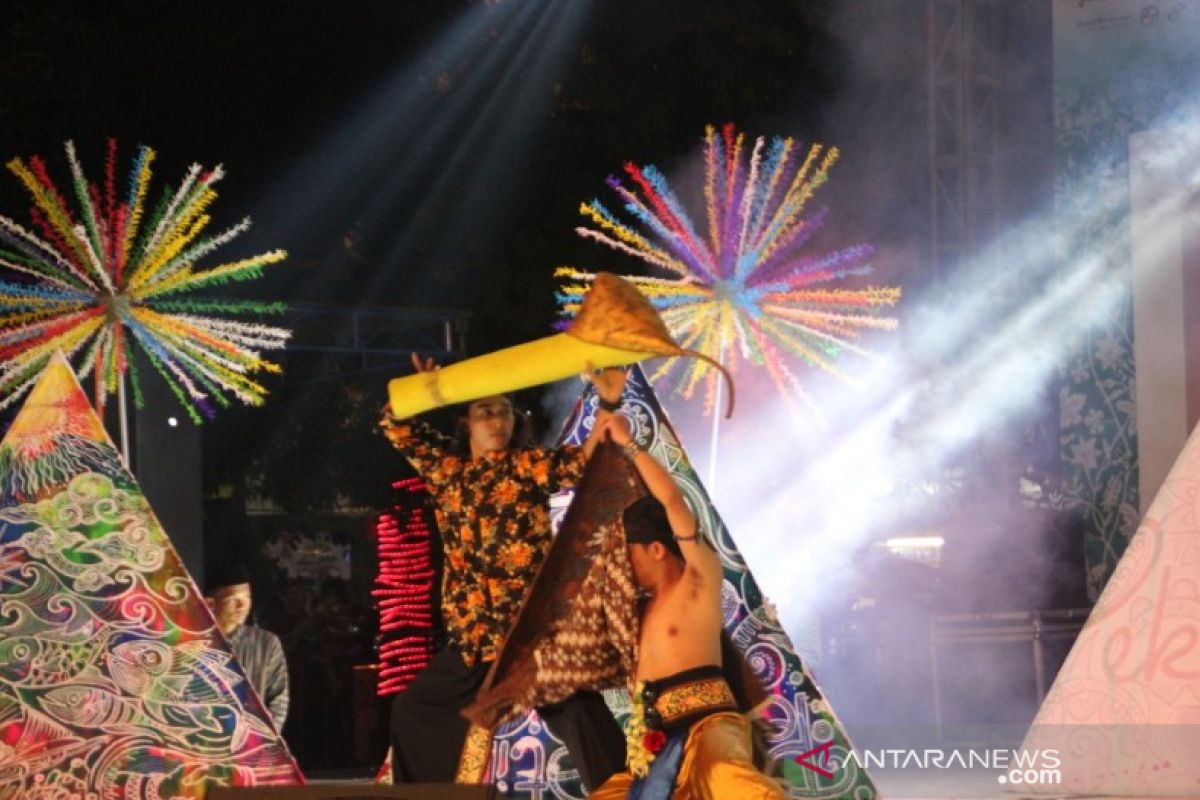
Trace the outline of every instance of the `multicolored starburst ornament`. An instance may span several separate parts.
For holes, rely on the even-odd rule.
[[[838,158],[838,149],[814,144],[805,149],[790,138],[756,139],[750,148],[743,135],[727,124],[720,132],[710,126],[706,132],[704,201],[708,231],[702,235],[662,173],[653,166],[625,165],[632,188],[613,175],[606,181],[620,198],[632,222],[624,222],[597,199],[580,207],[590,225],[577,228],[578,234],[634,256],[671,277],[628,277],[653,303],[681,347],[697,350],[736,371],[740,361],[765,369],[783,396],[822,416],[792,365],[806,364],[853,383],[853,376],[838,366],[838,357],[846,351],[867,356],[867,350],[854,341],[863,330],[894,330],[898,321],[881,313],[900,299],[899,287],[840,288],[829,284],[870,273],[874,247],[860,243],[829,252],[810,253],[807,246],[826,220],[827,208],[806,215],[808,203]],[[700,385],[706,388],[706,409],[713,409],[720,378],[705,361],[669,359],[649,376],[655,381],[679,367],[678,389],[689,398]],[[559,305],[565,317],[573,315],[593,273],[564,266],[555,272],[560,282]]]
[[[217,235],[204,233],[211,220],[208,210],[216,195],[213,187],[225,174],[220,166],[208,171],[194,163],[177,189],[164,191],[154,207],[146,205],[155,150],[139,146],[125,186],[117,186],[117,144],[108,140],[102,186],[87,181],[72,141],[65,144],[76,208],[73,212],[39,157],[9,160],[7,166],[32,196],[32,231],[0,215],[0,266],[20,274],[16,280],[0,281],[0,409],[13,404],[38,376],[55,350],[74,358],[81,377],[91,375],[97,407],[129,377],[135,405],[143,402],[131,346],[136,343],[196,423],[215,415],[214,405],[229,406],[231,397],[252,405],[261,404],[267,390],[249,376],[258,371],[278,372],[280,367],[260,356],[260,351],[282,348],[291,334],[287,329],[212,315],[282,313],[283,303],[201,298],[190,294],[196,290],[260,277],[264,266],[282,261],[286,255],[281,249],[203,269],[196,263],[249,228],[249,218]]]

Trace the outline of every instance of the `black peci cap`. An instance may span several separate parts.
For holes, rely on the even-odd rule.
[[[212,564],[205,572],[206,594],[211,595],[219,589],[224,587],[250,583],[250,576],[246,564],[240,560],[229,560]]]

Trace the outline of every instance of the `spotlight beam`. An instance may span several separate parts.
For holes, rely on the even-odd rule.
[[[728,491],[731,498],[749,497],[749,505],[719,502],[733,529],[756,533],[739,539],[740,550],[768,594],[778,600],[785,623],[837,596],[841,578],[852,575],[857,550],[875,535],[903,530],[905,510],[888,490],[972,457],[972,448],[1042,397],[1048,380],[1091,331],[1130,311],[1129,277],[1113,267],[1127,262],[1128,232],[1127,187],[1101,165],[1088,183],[1064,203],[1075,211],[1067,217],[1047,207],[998,237],[976,257],[963,264],[944,288],[925,296],[901,329],[911,333],[906,343],[875,365],[864,381],[863,401],[831,420],[832,439],[812,440],[803,456],[808,466],[796,471],[796,450],[768,454],[758,450]],[[797,584],[797,564],[820,565],[821,581]],[[777,484],[779,475],[795,476],[764,500],[755,498],[754,486]],[[1147,226],[1174,207],[1166,197],[1146,212]],[[1195,159],[1173,165],[1178,172],[1196,181]],[[996,521],[1011,510],[998,500],[995,508],[977,510],[981,515],[996,514]],[[1108,230],[1101,240],[1082,240],[1074,231]],[[930,368],[935,372],[915,380],[910,369]],[[788,415],[781,407],[775,414],[781,425]],[[1059,230],[1065,221],[1072,226],[1069,236]],[[1194,154],[1200,146],[1180,149]]]

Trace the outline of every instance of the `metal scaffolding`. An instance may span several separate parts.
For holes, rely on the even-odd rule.
[[[928,134],[931,188],[931,249],[934,273],[939,279],[963,259],[970,256],[994,233],[997,213],[997,101],[999,81],[996,41],[998,16],[997,0],[926,0],[926,57],[928,88]]]
[[[286,352],[324,355],[345,370],[348,360],[358,371],[373,371],[408,365],[411,352],[433,357],[441,363],[461,358],[465,354],[468,312],[441,309],[345,307],[314,304],[292,304],[279,322],[294,332]]]

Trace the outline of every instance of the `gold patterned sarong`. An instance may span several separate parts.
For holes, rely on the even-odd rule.
[[[693,723],[686,734],[683,757],[671,795],[672,800],[785,800],[788,796],[781,785],[755,768],[752,762],[750,724],[740,713],[718,712]],[[624,800],[635,780],[629,772],[622,772],[615,775],[588,796],[590,800]]]
[[[737,711],[738,702],[722,668],[717,666],[701,666],[659,679],[640,682],[635,692],[634,712],[641,711],[642,720],[630,726],[633,740],[629,742],[630,771],[618,773],[589,795],[589,800],[618,800],[625,797],[636,784],[641,797],[655,799],[669,797],[673,800],[717,800],[721,798],[746,798],[750,800],[783,800],[788,796],[780,785],[754,767],[750,722]],[[663,747],[667,735],[672,743],[684,736],[682,760],[676,755],[664,765],[655,764],[656,755],[646,752],[645,740],[658,735],[657,747]],[[650,775],[663,765],[667,772]],[[675,745],[666,744],[668,752]]]

